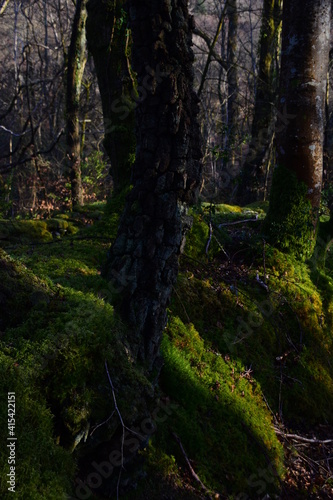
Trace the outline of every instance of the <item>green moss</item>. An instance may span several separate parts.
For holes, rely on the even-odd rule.
[[[26,408],[21,407],[19,413],[22,424],[31,420],[31,424],[26,425],[27,435],[32,437],[26,444],[23,436],[22,445],[26,450],[21,453],[21,434],[20,439],[20,462],[26,470],[20,474],[22,478],[20,498],[60,498],[69,493],[76,457],[68,455],[65,449],[72,450],[78,442],[78,437],[89,425],[93,427],[108,418],[113,403],[110,385],[105,373],[105,360],[107,360],[115,388],[119,388],[117,399],[124,419],[129,424],[141,415],[145,415],[151,387],[139,368],[134,366],[120,341],[123,327],[115,320],[112,306],[102,299],[108,297],[108,290],[98,268],[106,254],[106,243],[99,239],[95,240],[86,240],[69,241],[65,239],[50,245],[40,245],[26,255],[26,247],[19,245],[14,252],[39,275],[48,279],[39,279],[21,263],[15,261],[0,250],[1,308],[1,352],[8,357],[8,365],[1,365],[6,373],[6,366],[18,367],[26,386],[25,390],[30,398]],[[109,439],[119,424],[117,416],[96,433],[93,443]],[[49,447],[44,463],[29,467],[29,455],[41,463],[44,450],[44,441]],[[22,406],[24,403],[22,388],[4,381],[9,390],[16,390]],[[30,415],[34,412],[40,415],[42,423],[31,430],[35,421]],[[80,231],[93,235],[96,229],[88,228]],[[40,453],[33,448],[38,445],[41,439]],[[54,455],[54,463],[47,458]],[[85,293],[74,289],[84,289]]]
[[[186,240],[185,253],[193,258],[202,258],[205,254],[205,250],[208,239],[209,231],[209,227],[207,223],[201,215],[194,215],[194,221],[192,229],[188,232],[186,236]]]
[[[281,447],[271,427],[271,416],[263,403],[260,387],[257,383],[244,377],[245,367],[238,361],[225,360],[218,352],[212,351],[192,325],[185,325],[179,318],[173,317],[170,323],[162,344],[165,363],[162,375],[162,387],[171,397],[179,403],[179,407],[170,418],[173,427],[181,438],[186,450],[196,463],[199,476],[213,489],[220,488],[220,477],[224,478],[223,482],[228,493],[250,492],[251,488],[245,479],[265,466],[265,457],[260,448],[264,447],[281,475],[283,468]],[[176,448],[167,444],[167,437],[160,436],[160,444],[164,441],[165,450],[178,456]],[[232,449],[240,449],[243,453],[233,454]],[[274,489],[275,480],[272,478],[270,490]]]
[[[31,379],[22,365],[17,363],[10,350],[6,349],[8,353],[0,352],[0,396],[3,403],[0,408],[0,425],[4,431],[7,427],[7,392],[15,392],[16,402],[15,428],[16,446],[16,461],[15,465],[16,487],[14,497],[21,499],[32,499],[41,500],[47,498],[51,500],[56,500],[64,497],[66,493],[70,491],[70,482],[74,475],[74,463],[69,453],[55,443],[53,432],[53,422],[52,415],[45,402],[34,389]],[[9,452],[6,432],[1,432],[0,464],[0,490],[2,498],[10,498],[7,481],[9,470],[8,460]]]
[[[22,244],[33,242],[46,242],[53,240],[52,235],[48,228],[47,223],[43,221],[24,220],[20,221],[4,220],[0,220],[0,239],[6,242],[10,241],[12,243],[16,242]]]
[[[304,260],[310,257],[314,249],[316,236],[314,228],[314,220],[317,216],[313,212],[310,202],[307,197],[307,186],[303,183],[299,182],[295,173],[291,171],[282,165],[278,165],[275,169],[274,173],[269,210],[265,222],[264,229],[270,242],[282,249],[291,253]]]
[[[142,495],[134,498],[157,498],[163,487],[169,485],[175,498],[197,498],[192,490],[186,495],[184,484],[184,458],[170,433],[170,429],[178,435],[199,476],[208,488],[219,491],[231,499],[242,494],[258,499],[258,486],[263,470],[267,478],[265,494],[279,490],[275,474],[267,464],[267,456],[279,475],[283,478],[283,453],[272,427],[272,415],[266,404],[287,423],[304,426],[333,421],[333,371],[329,361],[332,353],[333,297],[333,259],[329,251],[330,242],[321,230],[312,260],[306,263],[267,244],[263,247],[261,236],[255,226],[246,242],[248,249],[239,265],[235,259],[230,264],[224,255],[211,247],[208,262],[205,252],[208,235],[207,217],[217,224],[253,216],[261,207],[248,207],[240,211],[219,207],[213,214],[210,206],[201,208],[194,215],[194,225],[187,237],[186,251],[192,258],[181,258],[181,272],[170,308],[168,326],[163,337],[162,350],[165,361],[161,377],[161,398],[174,402],[165,422],[160,422],[149,447],[143,453],[148,474]],[[0,250],[0,292],[7,302],[0,301],[2,326],[0,375],[5,399],[7,390],[15,390],[21,400],[18,415],[19,437],[22,442],[22,468],[19,473],[26,485],[22,498],[62,498],[63,492],[69,494],[76,456],[94,452],[93,445],[110,439],[119,423],[116,416],[95,432],[93,440],[78,444],[73,455],[68,454],[78,436],[89,425],[93,427],[108,419],[113,408],[112,395],[104,364],[107,360],[116,390],[118,404],[126,425],[130,425],[153,404],[150,384],[139,367],[133,364],[121,341],[124,326],[120,324],[107,300],[113,295],[100,273],[110,242],[115,237],[126,192],[104,205],[92,205],[73,214],[58,215],[52,219],[71,223],[79,230],[77,238],[62,238],[53,244],[30,246],[18,245],[12,252],[21,262],[14,261]],[[226,248],[238,252],[239,239],[230,231]],[[263,256],[269,293],[258,282],[255,276],[264,277]],[[41,453],[35,451],[34,441],[40,443]],[[0,410],[0,419],[6,419],[5,411]]]

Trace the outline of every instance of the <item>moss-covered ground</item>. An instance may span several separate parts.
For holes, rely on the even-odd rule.
[[[267,208],[265,204],[246,207],[204,204],[192,210],[194,223],[180,261],[180,272],[168,313],[169,319],[161,345],[164,361],[158,388],[153,396],[150,383],[133,363],[122,341],[123,326],[115,315],[111,303],[113,291],[101,272],[111,243],[115,235],[123,200],[118,198],[108,205],[93,204],[75,213],[57,214],[45,221],[0,221],[1,265],[0,269],[1,393],[0,417],[1,433],[0,489],[2,498],[7,498],[7,391],[16,393],[17,478],[16,497],[24,499],[99,498],[116,498],[114,483],[119,482],[119,496],[130,499],[197,498],[259,499],[269,494],[271,498],[333,498],[329,469],[330,450],[324,445],[316,460],[321,467],[321,454],[328,460],[319,473],[298,481],[290,465],[308,454],[279,434],[288,431],[310,437],[328,438],[333,424],[332,324],[333,320],[333,261],[330,242],[323,223],[313,259],[302,262],[269,246],[262,237],[262,224]],[[129,463],[119,476],[119,460],[112,475],[105,461],[105,450],[112,451],[120,420],[114,405],[114,395],[125,425],[132,430],[124,437],[140,443],[139,459],[135,465]],[[194,478],[194,471],[206,487],[206,492]],[[114,385],[114,394],[107,375],[107,366]],[[309,473],[304,461],[304,477]]]

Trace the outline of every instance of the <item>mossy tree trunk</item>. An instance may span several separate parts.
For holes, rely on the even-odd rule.
[[[243,204],[264,200],[267,194],[267,176],[271,158],[276,114],[276,95],[278,84],[278,57],[282,19],[282,0],[264,0],[259,46],[260,52],[255,103],[249,151],[243,168],[238,191],[239,202]]]
[[[83,195],[81,175],[80,135],[79,115],[80,109],[80,99],[82,80],[86,62],[86,37],[85,33],[86,17],[86,0],[77,0],[72,29],[71,41],[68,53],[67,78],[66,98],[67,124],[67,153],[70,165],[72,203],[73,207],[83,205]]]
[[[196,119],[198,111],[198,99],[193,90],[193,54],[191,48],[193,20],[188,11],[187,0],[131,0],[129,4],[130,20],[133,38],[133,67],[137,73],[138,89],[143,94],[136,110],[137,151],[133,177],[133,188],[128,197],[116,239],[111,249],[108,263],[107,274],[118,297],[118,310],[130,328],[128,340],[133,356],[146,364],[149,370],[159,358],[160,341],[167,318],[166,308],[178,274],[178,257],[182,240],[183,227],[181,217],[183,203],[193,200],[200,183],[201,175],[201,157],[200,134]]]
[[[89,0],[87,6],[88,13],[87,30],[88,47],[93,57],[96,70],[102,103],[105,133],[104,146],[111,162],[111,169],[114,185],[114,192],[118,193],[130,184],[132,167],[135,155],[135,108],[140,98],[136,93],[135,77],[130,65],[131,35],[128,26],[128,15],[125,9],[126,2],[122,0]]]
[[[280,112],[285,118],[285,126],[280,128],[276,135],[276,165],[274,174],[268,215],[266,221],[266,229],[272,240],[304,257],[309,256],[314,248],[320,203],[323,169],[323,150],[326,88],[330,42],[331,0],[285,0],[283,10],[282,49],[280,88]]]

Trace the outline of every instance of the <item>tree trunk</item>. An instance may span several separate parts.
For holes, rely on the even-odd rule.
[[[201,171],[201,153],[199,128],[196,122],[198,110],[198,99],[193,90],[193,80],[191,40],[193,21],[188,12],[186,0],[133,0],[128,2],[133,36],[133,64],[138,80],[138,90],[142,95],[136,111],[137,151],[133,179],[133,188],[128,197],[116,240],[110,252],[107,274],[118,297],[118,310],[130,327],[128,339],[133,356],[146,363],[150,370],[158,359],[160,340],[167,318],[166,308],[178,274],[178,260],[183,234],[181,215],[183,203],[193,200],[200,183]]]
[[[86,0],[77,0],[75,13],[73,23],[71,40],[68,55],[67,80],[66,98],[67,118],[67,153],[70,165],[72,202],[73,207],[83,205],[83,195],[81,177],[80,133],[79,121],[80,101],[81,86],[86,60],[86,44],[85,27],[87,14],[86,13]]]
[[[122,0],[89,0],[87,7],[88,11],[87,30],[88,46],[94,60],[102,102],[105,133],[104,146],[111,162],[111,169],[114,185],[114,192],[118,193],[130,185],[131,174],[135,153],[136,142],[135,137],[135,108],[141,97],[136,94],[134,76],[131,71],[130,62],[131,41],[130,32],[127,25],[127,14],[124,9],[126,1]]]
[[[237,67],[238,61],[238,23],[237,0],[229,0],[227,4],[227,14],[229,22],[228,27],[227,52],[227,61],[228,65],[227,76],[228,95],[227,106],[227,127],[228,131],[227,140],[227,149],[228,153],[227,160],[228,170],[233,171],[235,167],[236,157],[236,153],[239,137],[239,130],[238,126],[239,122],[239,113],[238,94],[239,90],[238,85],[238,71]]]
[[[323,178],[324,184],[324,188],[329,189],[332,184],[333,178],[333,49],[330,52],[330,60],[329,65],[327,86],[326,103],[326,121],[324,145],[324,174]],[[333,194],[330,189],[327,194],[327,200],[331,215],[333,211]],[[333,219],[332,214],[331,216],[331,222]]]
[[[304,257],[311,255],[314,247],[320,202],[323,170],[323,148],[327,73],[329,59],[331,0],[285,0],[283,11],[282,53],[280,87],[280,115],[282,123],[276,134],[276,165],[273,180],[269,212],[266,221],[266,229],[274,241]]]
[[[238,193],[239,200],[243,204],[264,200],[267,194],[266,182],[272,150],[276,113],[276,94],[278,83],[277,74],[278,66],[276,62],[280,41],[282,14],[282,0],[264,0],[262,23],[260,37],[260,53],[254,113],[250,146],[246,161],[243,167]]]

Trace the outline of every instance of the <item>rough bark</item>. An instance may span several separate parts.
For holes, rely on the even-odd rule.
[[[68,55],[67,78],[66,98],[67,122],[67,153],[70,165],[72,203],[73,207],[83,205],[83,195],[81,177],[80,136],[79,116],[80,106],[80,97],[82,80],[86,61],[86,44],[85,27],[87,14],[86,13],[86,0],[77,0],[75,13],[73,23],[71,40]]]
[[[116,240],[110,252],[107,274],[118,296],[118,310],[130,327],[130,333],[128,339],[133,356],[145,362],[150,370],[159,356],[159,348],[161,337],[167,318],[166,308],[178,273],[178,257],[182,240],[183,227],[181,217],[182,203],[192,201],[200,184],[201,168],[200,132],[196,121],[198,110],[198,99],[193,90],[193,81],[191,39],[193,20],[189,15],[186,0],[131,0],[129,4],[130,19],[133,37],[133,64],[138,80],[138,91],[143,93],[136,111],[137,151],[133,177],[133,188],[128,197]]]
[[[242,172],[238,193],[239,200],[243,204],[264,200],[267,194],[267,177],[272,151],[276,112],[276,95],[278,84],[277,71],[277,63],[280,39],[282,16],[282,0],[264,0],[262,22],[260,36],[260,52],[254,112],[249,151]]]
[[[87,29],[88,48],[93,57],[96,70],[102,103],[105,133],[104,146],[111,162],[111,169],[114,185],[114,193],[119,192],[130,184],[132,166],[135,153],[135,108],[140,97],[136,93],[134,77],[131,70],[130,63],[131,40],[124,0],[89,0],[87,7],[88,12]]]
[[[276,166],[274,174],[270,204],[266,227],[282,246],[297,248],[297,252],[305,256],[311,254],[314,245],[321,195],[323,168],[323,147],[325,116],[325,105],[328,64],[329,60],[331,0],[285,0],[283,10],[282,53],[280,87],[280,113],[285,119],[284,127],[280,127],[276,135]]]

